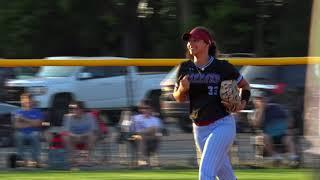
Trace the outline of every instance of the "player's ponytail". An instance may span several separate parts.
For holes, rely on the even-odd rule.
[[[217,57],[219,53],[219,52],[216,46],[216,44],[211,44],[211,47],[210,45],[208,53],[210,56]]]

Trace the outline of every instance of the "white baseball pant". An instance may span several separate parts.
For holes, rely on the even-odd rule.
[[[236,131],[235,118],[231,115],[222,118],[207,126],[198,126],[193,123],[193,127],[195,142],[197,147],[201,153],[201,160],[199,170],[199,180],[215,180],[216,176],[221,180],[236,180],[228,155],[229,149],[235,139]]]

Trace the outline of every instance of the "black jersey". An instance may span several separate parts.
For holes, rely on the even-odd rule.
[[[184,62],[180,64],[178,68],[176,84],[177,89],[179,85],[179,81],[186,75],[189,75],[190,89],[189,88],[190,111],[190,119],[196,122],[212,120],[216,120],[221,118],[229,114],[224,106],[221,102],[220,93],[220,88],[222,80],[240,80],[242,77],[238,71],[233,65],[226,61],[222,60],[214,59],[211,57],[213,60],[208,66],[204,68],[200,68],[195,65],[193,61],[189,60]]]

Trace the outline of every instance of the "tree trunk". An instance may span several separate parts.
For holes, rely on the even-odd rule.
[[[123,44],[123,48],[124,56],[129,57],[137,57],[139,53],[140,46],[139,41],[140,38],[139,23],[137,16],[137,8],[139,1],[140,0],[131,0],[126,3],[123,14],[124,14],[124,18],[125,20],[123,25],[124,31]]]

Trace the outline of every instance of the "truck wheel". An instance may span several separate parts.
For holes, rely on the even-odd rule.
[[[108,121],[109,125],[113,126],[118,124],[119,123],[121,111],[119,110],[116,110],[112,111],[107,111],[107,114],[106,114],[108,117],[109,123]]]
[[[61,126],[62,124],[63,117],[68,111],[68,106],[72,99],[70,95],[59,95],[55,97],[53,101],[52,107],[50,111],[50,120],[51,126]]]

